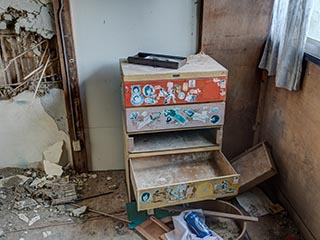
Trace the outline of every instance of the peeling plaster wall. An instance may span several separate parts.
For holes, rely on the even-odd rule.
[[[52,0],[0,0],[0,29],[6,29],[8,24],[14,24],[14,28],[17,34],[20,32],[21,28],[25,29],[26,31],[35,32],[39,34],[44,37],[49,39],[53,37],[55,33],[54,18],[52,4]]]
[[[17,166],[18,167],[28,167],[31,163],[40,162],[43,158],[43,151],[58,141],[64,140],[69,159],[71,159],[69,136],[63,130],[65,127],[66,116],[63,91],[59,89],[52,89],[45,97],[33,99],[33,93],[28,91],[19,94],[11,100],[6,100],[0,101],[0,168]],[[58,122],[64,122],[62,125]]]

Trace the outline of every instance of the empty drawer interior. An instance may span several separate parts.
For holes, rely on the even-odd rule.
[[[135,159],[131,159],[131,168],[135,186],[137,190],[141,190],[166,186],[186,183],[190,182],[207,180],[220,177],[229,176],[237,174],[229,163],[219,151],[213,152],[204,152],[188,154],[170,155]]]
[[[218,129],[201,129],[199,130],[191,130],[170,132],[156,133],[140,134],[129,136],[128,142],[128,149],[130,153],[138,153],[145,152],[162,151],[180,149],[198,148],[205,147],[211,147],[220,146],[217,142],[217,131],[221,131]]]

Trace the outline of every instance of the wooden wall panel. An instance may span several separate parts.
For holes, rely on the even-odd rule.
[[[320,67],[312,63],[308,62],[302,90],[297,92],[290,92],[283,89],[275,88],[274,79],[269,79],[266,100],[263,124],[262,125],[262,138],[267,140],[272,146],[275,161],[279,174],[276,182],[281,191],[304,224],[300,229],[309,229],[311,238],[305,235],[306,239],[320,239],[320,193],[319,189],[320,177],[320,109],[319,105],[320,101]]]
[[[261,72],[257,69],[269,27],[271,14],[274,0],[226,0],[222,1],[218,0],[204,0],[203,5],[203,11],[201,45],[201,50],[208,54],[214,58],[229,70],[229,75],[227,99],[226,112],[226,120],[224,128],[224,143],[223,151],[228,158],[232,158],[252,146],[253,136],[253,127],[255,122],[259,93],[259,81],[261,78]]]

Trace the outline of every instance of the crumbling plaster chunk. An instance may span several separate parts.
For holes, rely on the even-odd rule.
[[[43,164],[44,170],[48,176],[61,176],[63,172],[62,166],[58,165],[59,164],[51,163],[51,162],[47,160],[43,160]]]
[[[57,142],[51,146],[45,151],[44,152],[44,156],[45,160],[50,161],[52,163],[59,164],[62,154],[63,150],[63,146],[64,142],[63,141],[59,141]]]
[[[45,38],[49,39],[53,37],[55,33],[55,29],[54,22],[52,5],[51,1],[29,0],[0,0],[0,14],[8,15],[6,12],[9,7],[10,7],[18,11],[25,12],[28,14],[23,15],[18,18],[15,24],[15,30],[18,34],[20,31],[22,27],[27,31],[35,32],[41,35]]]

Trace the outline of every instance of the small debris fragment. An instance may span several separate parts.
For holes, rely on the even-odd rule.
[[[1,227],[0,229],[0,238],[7,236],[5,234],[5,233]]]
[[[112,177],[109,177],[108,175],[107,180],[108,181],[112,180]]]
[[[28,225],[30,226],[34,224],[36,222],[40,220],[40,216],[38,215],[37,215],[30,220]]]
[[[13,208],[20,211],[21,210],[25,210],[23,209],[29,210],[34,208],[37,204],[37,202],[31,198],[27,198],[24,200],[15,202]]]
[[[1,179],[0,180],[0,188],[5,187],[5,188],[9,188],[14,187],[19,185],[23,185],[29,178],[25,176],[21,175],[16,175]]]
[[[97,174],[91,174],[90,177],[94,179],[97,178]]]
[[[87,206],[83,206],[78,208],[68,210],[71,212],[72,216],[77,217],[79,217],[86,212],[87,208]]]
[[[119,187],[115,184],[114,184],[107,187],[111,190],[115,190]]]
[[[7,198],[7,194],[5,190],[4,189],[0,189],[0,199],[5,200]]]
[[[43,166],[45,171],[48,176],[61,176],[63,172],[62,167],[63,166],[58,165],[47,160],[43,160]]]
[[[36,187],[42,188],[46,183],[46,177],[42,177],[44,178],[35,178],[31,184],[28,186],[33,187],[38,188]]]
[[[46,232],[42,232],[44,238],[46,238],[52,234],[52,232],[50,231],[44,231]]]
[[[21,213],[18,214],[19,219],[25,222],[25,223],[29,223],[29,219],[25,214]]]
[[[29,170],[24,174],[28,177],[31,177],[32,176],[32,172],[33,171]]]

